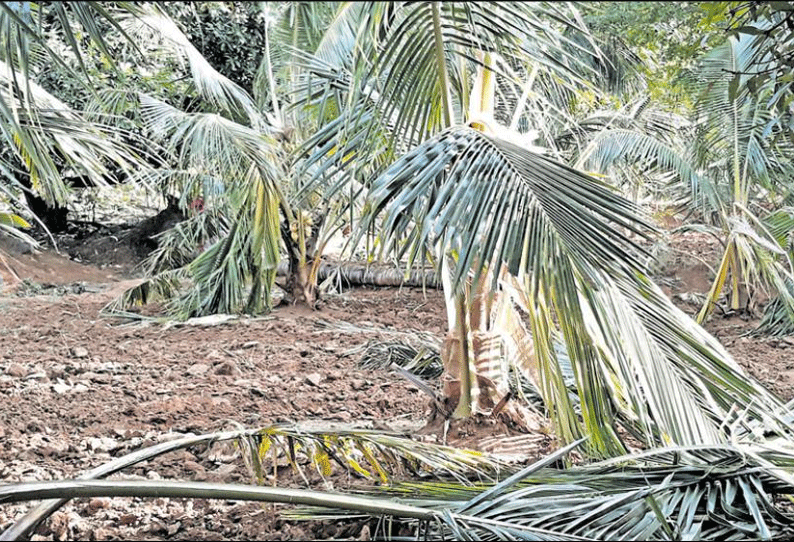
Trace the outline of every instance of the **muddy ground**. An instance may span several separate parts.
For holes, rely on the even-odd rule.
[[[100,312],[104,305],[136,281],[135,254],[105,233],[64,241],[61,256],[49,250],[23,255],[6,247],[0,269],[5,285],[0,306],[0,482],[67,479],[135,449],[186,434],[198,434],[244,426],[250,428],[281,424],[305,424],[370,428],[418,434],[432,414],[431,400],[418,388],[392,372],[360,368],[361,347],[379,335],[374,330],[424,331],[441,338],[446,323],[441,292],[411,288],[358,288],[327,297],[320,311],[282,305],[267,317],[241,319],[209,325],[178,325],[103,317]],[[143,539],[152,540],[368,538],[372,528],[361,523],[300,523],[280,519],[277,507],[231,501],[115,498],[111,499],[77,499],[64,507],[36,532],[33,539]],[[785,399],[794,397],[794,339],[747,337],[757,322],[745,315],[723,315],[718,312],[707,326],[750,373]],[[677,234],[659,247],[658,281],[685,311],[695,315],[698,295],[708,291],[710,267],[717,264],[719,246],[698,234]],[[114,476],[119,479],[173,479],[249,483],[252,477],[237,454],[216,445],[177,452]],[[495,449],[500,436],[515,444],[516,434],[497,424],[448,435],[450,444]],[[0,505],[0,532],[21,516],[29,505]],[[527,436],[527,461],[554,445],[546,437]],[[341,473],[328,479],[333,489],[343,490],[351,485],[350,476]],[[280,483],[300,487],[302,480],[285,473]],[[441,440],[443,435],[430,433],[425,438]]]

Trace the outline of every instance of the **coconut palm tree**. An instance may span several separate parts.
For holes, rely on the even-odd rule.
[[[650,230],[637,208],[597,181],[555,160],[554,138],[544,140],[549,157],[527,143],[527,134],[510,130],[504,119],[533,118],[527,100],[511,101],[502,87],[522,87],[527,97],[535,94],[541,70],[565,82],[564,91],[583,84],[577,50],[549,25],[538,25],[544,6],[488,5],[422,3],[403,7],[349,6],[332,27],[336,44],[354,40],[356,48],[336,47],[348,56],[316,58],[307,68],[321,82],[311,94],[315,108],[328,103],[329,89],[348,89],[346,120],[322,128],[324,147],[316,146],[305,163],[315,167],[314,180],[327,183],[331,192],[349,189],[367,193],[363,227],[379,229],[382,251],[408,257],[409,264],[430,260],[444,279],[449,327],[442,354],[449,381],[445,389],[459,417],[488,408],[499,389],[499,371],[482,371],[501,349],[513,349],[541,391],[557,432],[567,443],[589,434],[588,451],[605,456],[623,452],[620,426],[650,445],[725,441],[723,420],[736,401],[750,408],[764,404],[756,413],[780,411],[780,402],[747,379],[721,346],[672,304],[647,277],[647,257],[627,234],[646,236]],[[565,387],[554,344],[563,342],[574,369],[580,404],[574,408]],[[517,314],[498,320],[502,305],[496,297],[507,296],[525,309],[530,327],[522,332]],[[349,188],[377,159],[390,153],[398,158],[378,171],[371,182]],[[370,62],[356,69],[358,52]],[[356,27],[345,18],[366,21]],[[567,28],[577,27],[572,16]]]
[[[291,205],[298,197],[313,198],[324,184],[354,203],[366,196],[361,230],[380,228],[382,249],[409,256],[409,264],[429,258],[442,274],[450,329],[442,351],[448,378],[446,389],[458,417],[494,407],[504,396],[503,350],[536,381],[558,433],[568,443],[590,434],[589,451],[602,457],[622,453],[621,426],[648,444],[719,442],[728,437],[721,422],[735,405],[774,422],[780,402],[750,382],[718,343],[674,309],[645,275],[646,256],[624,232],[648,236],[648,227],[634,207],[601,184],[556,161],[554,138],[542,135],[572,119],[568,105],[589,72],[582,55],[597,55],[575,13],[553,4],[343,4],[313,55],[290,49],[305,77],[293,79],[295,111],[280,107],[272,54],[263,69],[272,108],[261,113],[252,97],[212,69],[167,16],[153,6],[137,7],[131,16],[118,15],[112,20],[125,34],[187,60],[199,95],[217,113],[185,113],[157,99],[136,94],[143,125],[161,139],[170,167],[157,169],[150,177],[178,183],[183,195],[219,202],[220,239],[185,266],[163,274],[133,293],[143,298],[153,286],[170,295],[185,278],[194,286],[177,296],[175,308],[185,315],[268,308],[282,232],[305,242],[312,224]],[[289,116],[309,110],[318,130],[303,141],[289,176],[301,189],[290,198],[279,179],[285,174],[275,137],[283,134]],[[554,346],[562,343],[573,364],[580,404],[571,403]],[[94,109],[117,113],[123,91],[97,92]],[[539,134],[550,158],[528,143]],[[562,30],[580,32],[585,40],[570,41]],[[529,327],[522,323],[515,306],[522,305]],[[530,120],[545,128],[530,132]],[[287,227],[279,227],[279,209]]]
[[[787,224],[779,210],[769,208],[773,200],[782,203],[789,192],[787,181],[792,173],[790,140],[776,137],[779,130],[772,121],[775,113],[768,105],[769,96],[750,93],[745,83],[750,74],[736,80],[733,74],[747,73],[755,45],[752,37],[744,36],[738,39],[732,38],[706,55],[694,75],[699,95],[694,122],[677,123],[684,139],[639,131],[636,127],[613,126],[596,134],[576,164],[593,171],[607,171],[615,165],[627,162],[643,164],[645,170],[675,175],[673,181],[679,193],[686,192],[689,207],[702,221],[700,228],[713,234],[723,242],[724,251],[711,288],[697,319],[702,323],[713,311],[727,286],[729,308],[735,311],[751,306],[757,292],[777,293],[789,320],[794,314],[794,300],[786,284],[791,282],[793,268],[787,250],[789,228],[780,229]]]

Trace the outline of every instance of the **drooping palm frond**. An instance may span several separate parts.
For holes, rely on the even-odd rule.
[[[265,119],[249,94],[244,90],[214,69],[189,40],[174,21],[156,4],[142,4],[129,6],[117,14],[119,23],[127,33],[141,40],[153,49],[157,47],[161,47],[161,53],[170,58],[180,58],[188,62],[193,83],[199,96],[211,106],[212,110],[226,115],[233,120],[244,123],[259,131],[268,131],[273,124],[274,118]]]
[[[191,482],[68,481],[9,484],[0,489],[3,499],[11,502],[28,499],[115,496],[240,499],[294,504],[355,513],[359,516],[405,518],[422,521],[416,525],[424,539],[499,540],[652,540],[656,539],[739,540],[784,539],[792,535],[791,518],[774,500],[774,496],[793,492],[792,481],[776,476],[774,468],[754,454],[747,456],[741,448],[664,449],[653,457],[619,458],[620,463],[595,465],[562,471],[546,468],[548,459],[488,489],[444,484],[404,484],[396,489],[401,500],[314,491]],[[303,519],[338,517],[312,509],[302,509],[286,516]]]
[[[578,441],[520,470],[485,454],[421,443],[399,436],[356,430],[332,431],[280,426],[188,437],[140,450],[102,466],[73,481],[10,484],[0,487],[0,498],[6,502],[49,498],[0,535],[1,540],[16,540],[28,532],[70,498],[94,496],[118,496],[238,499],[299,505],[283,516],[294,519],[321,519],[355,516],[401,520],[425,539],[524,540],[650,540],[662,539],[735,540],[784,539],[794,534],[791,515],[778,499],[794,493],[794,449],[789,444],[732,444],[661,448],[563,469],[553,467],[583,441]],[[249,464],[263,477],[273,465],[315,469],[325,477],[333,462],[368,479],[396,482],[378,488],[359,486],[355,495],[317,491],[189,482],[92,481],[137,463],[183,447],[235,439]],[[407,468],[412,473],[435,478],[428,481],[409,481],[389,476]],[[388,540],[394,535],[378,532]]]
[[[132,452],[86,473],[74,481],[61,483],[61,489],[68,488],[119,496],[129,491],[139,491],[138,496],[147,496],[158,487],[163,494],[173,491],[184,497],[211,498],[225,494],[236,495],[241,499],[327,506],[347,502],[351,510],[372,511],[402,515],[409,509],[390,499],[368,499],[303,490],[286,490],[237,485],[198,484],[187,482],[168,482],[146,486],[120,482],[90,483],[140,463],[179,449],[233,440],[256,477],[267,475],[270,468],[287,465],[302,473],[302,469],[311,468],[327,475],[333,463],[363,479],[374,481],[400,480],[400,473],[457,481],[465,486],[484,481],[495,481],[516,471],[512,462],[484,453],[419,442],[406,436],[353,429],[343,430],[312,429],[304,427],[271,426],[257,429],[241,429],[180,438]],[[70,499],[79,496],[70,490],[58,491],[59,482],[0,485],[1,500],[48,499],[38,505],[0,534],[0,540],[15,540],[25,536]],[[432,518],[437,514],[417,507],[407,517]]]
[[[603,430],[616,424],[616,412],[633,421],[647,445],[719,443],[728,438],[729,429],[722,425],[731,409],[748,410],[754,419],[774,420],[778,431],[786,435],[792,430],[780,419],[782,403],[750,380],[715,340],[675,307],[645,275],[643,254],[623,231],[646,235],[647,229],[633,205],[584,175],[551,160],[468,128],[446,131],[399,159],[372,184],[370,222],[383,215],[383,249],[417,262],[427,248],[441,246],[458,254],[454,283],[462,287],[467,274],[504,265],[522,281],[541,373],[539,387],[561,437],[569,441],[581,434],[602,434],[603,441],[594,438],[591,451],[613,456],[620,448],[618,437]],[[563,336],[576,378],[582,418],[575,415],[562,380],[553,345],[557,332]]]
[[[468,128],[457,128],[448,130],[398,159],[375,182],[371,191],[372,211],[369,221],[385,210],[383,250],[397,249],[400,256],[423,242],[432,247],[440,240],[460,250],[458,267],[454,280],[458,285],[473,266],[476,257],[474,240],[485,258],[479,260],[490,265],[505,263],[512,274],[533,269],[533,249],[546,241],[546,233],[538,232],[536,238],[525,238],[534,232],[528,227],[543,220],[553,221],[573,258],[587,270],[591,261],[607,269],[642,270],[644,266],[642,251],[634,242],[610,225],[607,221],[647,238],[653,228],[640,218],[636,206],[610,191],[606,186],[568,167],[499,139]],[[523,254],[524,240],[531,243],[528,254]],[[453,200],[465,204],[452,207]],[[408,244],[399,243],[404,238],[410,240]],[[553,194],[549,185],[557,188]]]
[[[127,173],[148,169],[148,163],[159,163],[156,155],[148,152],[132,134],[106,124],[90,123],[62,102],[32,81],[22,82],[22,75],[0,61],[0,114],[3,120],[0,124],[0,134],[29,172],[34,189],[50,204],[66,204],[68,189],[63,181],[61,171],[66,167],[71,167],[98,185],[106,184],[111,163]]]

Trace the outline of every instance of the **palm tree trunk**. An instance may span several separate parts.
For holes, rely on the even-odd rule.
[[[288,258],[286,291],[292,303],[310,306],[315,306],[318,300],[317,275],[314,271],[315,249],[318,234],[320,229],[319,225],[307,222],[303,212],[299,212],[295,222],[285,222],[281,227],[282,238],[287,249]],[[305,229],[308,225],[310,229],[307,236]],[[295,229],[301,230],[297,235]]]
[[[334,263],[320,262],[317,267],[316,276],[318,283],[330,279],[345,287],[356,286],[411,287],[435,289],[441,287],[436,272],[432,269],[422,269],[411,271],[407,274],[402,270],[390,265],[382,264]],[[278,274],[282,276],[290,276],[290,261],[282,261],[278,267]]]

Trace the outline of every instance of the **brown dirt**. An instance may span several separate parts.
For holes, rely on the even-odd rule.
[[[253,428],[278,423],[314,422],[419,433],[432,415],[430,401],[419,389],[389,372],[361,370],[352,351],[372,338],[361,332],[322,326],[318,320],[400,330],[420,330],[441,336],[445,325],[443,298],[437,290],[360,288],[327,299],[320,311],[282,306],[265,318],[244,318],[223,324],[198,326],[134,323],[100,317],[100,309],[130,284],[130,262],[107,250],[81,253],[95,265],[83,265],[47,251],[36,254],[7,254],[0,267],[6,290],[0,301],[0,480],[7,482],[72,478],[127,452],[162,440],[164,435],[197,434],[232,428],[234,423]],[[367,538],[370,527],[359,523],[298,523],[279,519],[277,507],[232,501],[115,498],[72,501],[41,527],[33,539],[248,539]],[[794,397],[794,340],[742,337],[756,322],[717,316],[707,325],[749,372],[784,398]],[[662,251],[659,281],[689,315],[698,311],[688,294],[705,292],[709,285],[708,265],[715,266],[720,247],[700,234],[686,234],[673,237]],[[225,458],[207,447],[172,454],[124,472],[127,477],[250,483],[251,477],[239,459]],[[518,434],[496,419],[457,428],[447,436],[452,444],[499,450],[495,442],[530,439],[537,454],[549,447],[549,440]],[[25,513],[28,505],[1,505],[0,532]],[[349,486],[348,478],[342,474],[330,479],[337,490]],[[300,480],[285,474],[286,485],[299,485]],[[20,287],[11,271],[26,282]]]

